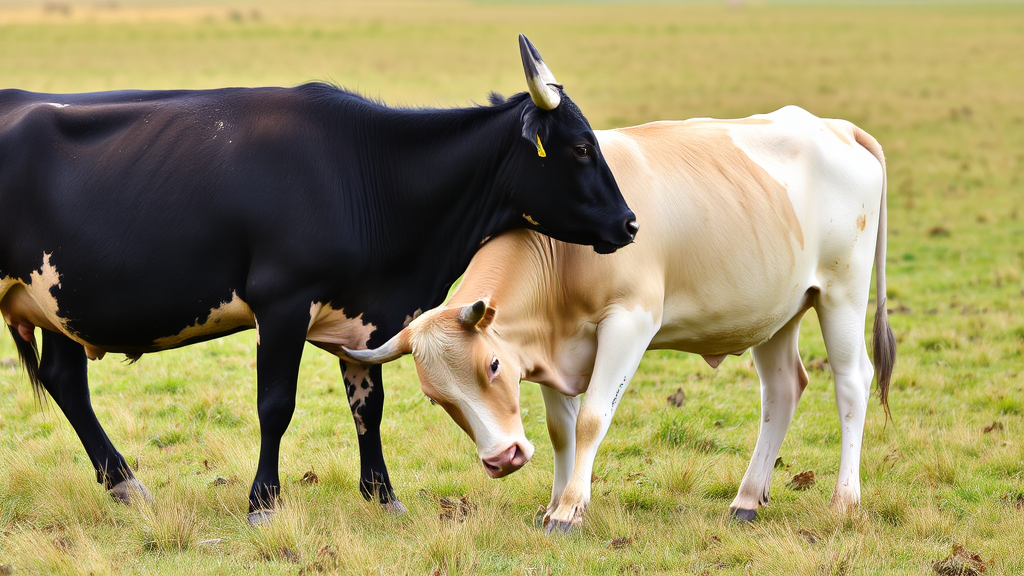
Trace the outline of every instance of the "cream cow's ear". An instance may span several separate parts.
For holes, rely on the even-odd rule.
[[[487,328],[493,321],[496,315],[496,309],[488,305],[488,300],[478,300],[472,304],[464,307],[460,310],[458,318],[464,328],[469,330],[476,329],[482,330]]]

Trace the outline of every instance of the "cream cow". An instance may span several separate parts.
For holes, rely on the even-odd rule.
[[[885,409],[896,347],[885,312],[886,181],[883,153],[875,139],[848,121],[817,118],[796,106],[740,120],[693,119],[681,122],[661,122],[597,133],[602,149],[624,196],[644,226],[634,245],[606,256],[532,232],[516,231],[492,239],[477,253],[449,305],[425,313],[378,350],[345,350],[356,361],[379,364],[412,352],[424,393],[439,403],[475,441],[484,467],[493,477],[508,474],[523,465],[534,452],[522,429],[518,399],[520,378],[541,384],[555,457],[554,484],[545,522],[549,531],[579,525],[590,499],[593,462],[623,393],[647,349],[671,349],[700,354],[714,368],[728,355],[751,349],[762,390],[762,419],[754,453],[730,509],[740,519],[751,520],[768,500],[772,468],[807,379],[797,348],[800,319],[812,306],[817,312],[833,374],[842,438],[838,476],[832,506],[843,511],[860,501],[860,454],[873,367],[866,350],[864,326],[869,300],[872,263],[877,268],[874,356],[880,398]]]

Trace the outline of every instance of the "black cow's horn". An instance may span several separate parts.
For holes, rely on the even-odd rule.
[[[558,107],[561,97],[559,91],[560,86],[534,46],[524,35],[520,33],[519,41],[522,60],[530,93],[535,105],[544,110],[553,110]]]
[[[411,347],[407,330],[404,329],[381,346],[375,349],[353,350],[343,346],[342,348],[345,355],[350,359],[362,364],[382,364],[395,360],[400,357],[411,352]]]

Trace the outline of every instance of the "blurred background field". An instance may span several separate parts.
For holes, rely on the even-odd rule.
[[[0,87],[65,93],[113,89],[283,85],[325,79],[396,105],[460,106],[525,89],[515,34],[527,33],[596,129],[696,116],[741,117],[795,103],[820,116],[848,118],[876,136],[887,152],[890,184],[889,306],[900,349],[891,398],[894,421],[888,424],[873,399],[863,455],[863,506],[845,518],[826,511],[838,465],[839,437],[830,376],[813,313],[804,322],[801,349],[811,377],[773,479],[771,504],[753,525],[731,522],[726,512],[754,445],[758,424],[759,386],[748,354],[712,370],[699,358],[670,352],[649,353],[623,401],[597,462],[590,519],[576,535],[549,538],[532,525],[534,511],[549,498],[551,458],[537,386],[523,383],[524,423],[538,450],[532,464],[503,480],[487,480],[468,437],[422,395],[408,359],[386,368],[385,452],[397,492],[411,512],[393,518],[360,498],[355,434],[335,360],[312,348],[304,359],[296,416],[282,446],[285,511],[270,527],[254,531],[243,520],[258,449],[253,333],[144,358],[132,367],[113,357],[90,365],[94,403],[107,431],[157,498],[152,509],[115,506],[104,494],[74,433],[56,407],[37,408],[25,375],[5,360],[16,355],[9,336],[0,336],[0,564],[18,573],[170,574],[193,573],[516,574],[919,574],[943,570],[955,543],[979,555],[990,573],[1024,575],[1024,283],[1024,6],[1004,3],[943,5],[610,3],[402,2],[54,2],[3,0],[0,4]],[[465,496],[472,506],[464,521],[441,519],[438,497]],[[818,483],[804,492],[786,487],[793,474],[813,469]],[[681,408],[665,402],[680,387],[687,396]],[[311,470],[319,482],[300,481]]]

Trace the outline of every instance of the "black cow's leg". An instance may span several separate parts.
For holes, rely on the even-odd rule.
[[[290,423],[295,407],[298,371],[309,321],[308,304],[306,309],[257,311],[256,316],[258,322],[257,335],[257,388],[258,413],[261,431],[261,445],[257,471],[249,496],[249,521],[255,525],[268,520],[272,510],[277,503],[280,491],[279,466],[279,455],[281,439]]]
[[[378,499],[381,504],[392,511],[400,513],[405,512],[406,508],[395,496],[383,455],[380,431],[385,395],[382,383],[382,372],[380,364],[369,367],[342,362],[341,367],[351,408],[357,431],[361,462],[360,491],[367,500]]]
[[[91,405],[87,374],[87,360],[83,346],[61,334],[43,330],[43,349],[38,373],[40,381],[65,415],[79,437],[96,471],[98,482],[102,483],[116,500],[126,503],[138,496],[147,502],[152,500],[150,493],[134,476],[124,458],[114,447],[99,423]]]

